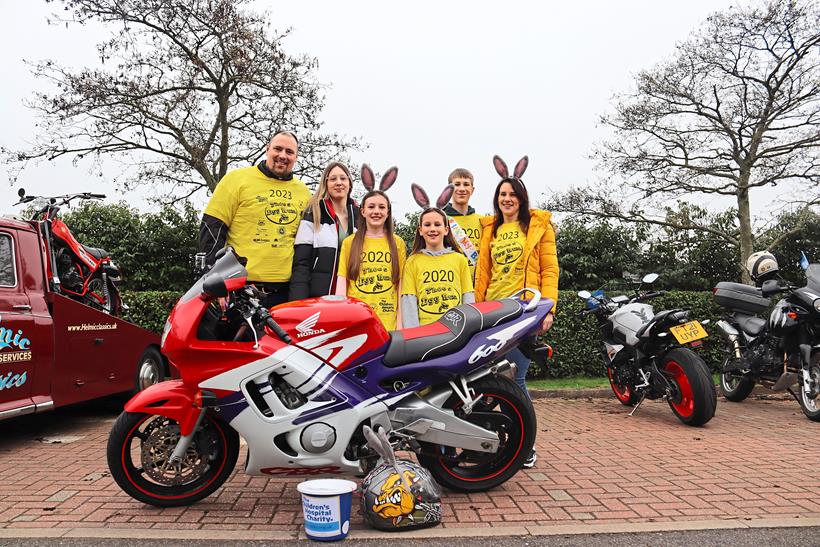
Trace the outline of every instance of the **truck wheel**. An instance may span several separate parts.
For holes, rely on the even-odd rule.
[[[155,347],[148,347],[140,357],[137,363],[136,376],[136,392],[141,391],[152,385],[159,383],[165,379],[164,368],[164,362],[160,353]]]

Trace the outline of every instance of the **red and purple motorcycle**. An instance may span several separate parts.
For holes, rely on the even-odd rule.
[[[58,216],[61,206],[70,204],[73,200],[104,199],[105,194],[83,193],[51,197],[25,195],[25,190],[21,188],[18,193],[20,199],[15,205],[34,202],[34,212],[29,222],[37,226],[47,247],[44,251],[48,277],[53,291],[62,293],[80,302],[113,315],[119,315],[122,308],[122,302],[116,283],[121,279],[120,271],[106,250],[83,245],[74,236],[68,227]]]
[[[269,310],[260,305],[261,293],[247,283],[247,270],[230,250],[179,300],[166,323],[161,348],[181,377],[145,389],[128,402],[111,431],[107,448],[108,465],[117,484],[134,499],[157,506],[186,506],[210,495],[227,479],[237,462],[240,435],[247,442],[246,472],[253,475],[298,476],[366,473],[379,457],[367,446],[363,426],[384,430],[395,450],[411,450],[441,485],[457,491],[476,492],[495,488],[516,474],[530,453],[536,436],[536,419],[531,402],[513,380],[515,367],[503,355],[535,335],[553,303],[536,292],[529,302],[515,298],[456,306],[430,325],[388,332],[367,305],[353,298],[327,296],[288,303]],[[549,349],[529,347],[536,357]]]

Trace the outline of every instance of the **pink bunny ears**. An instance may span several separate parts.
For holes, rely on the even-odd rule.
[[[493,158],[493,164],[498,174],[504,179],[514,178],[520,180],[528,166],[529,159],[526,155],[519,160],[515,167],[514,172],[512,177],[509,174],[508,168],[505,162],[496,154]]]
[[[415,183],[411,183],[411,188],[414,199],[419,206],[423,209],[430,208],[430,200],[424,189]],[[449,201],[453,193],[455,188],[452,184],[448,184],[441,193],[436,201],[436,207],[442,209]]]
[[[398,168],[394,166],[387,170],[382,177],[378,189],[383,192],[387,191],[395,182],[397,178]],[[368,192],[373,191],[375,187],[375,177],[371,168],[367,164],[362,165],[361,173],[362,183]]]

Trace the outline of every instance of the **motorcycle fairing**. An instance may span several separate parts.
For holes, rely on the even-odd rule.
[[[385,367],[380,356],[361,365],[341,370],[337,362],[344,362],[344,352],[351,356],[366,340],[355,336],[337,341],[338,332],[324,333],[300,342],[306,349],[294,346],[283,347],[269,356],[223,372],[202,382],[201,389],[229,391],[241,388],[244,399],[241,403],[234,398],[220,399],[219,404],[233,403],[220,409],[223,416],[247,442],[249,449],[246,471],[251,474],[261,474],[263,469],[276,468],[324,467],[338,465],[346,472],[358,472],[360,463],[345,457],[350,440],[361,424],[370,421],[390,426],[388,414],[391,410],[405,407],[421,415],[437,412],[438,421],[444,419],[461,421],[450,413],[435,408],[417,397],[414,392],[425,387],[449,381],[496,359],[514,347],[516,338],[522,330],[531,329],[552,308],[550,303],[525,314],[519,319],[476,334],[460,352],[423,362],[410,363],[397,368]],[[287,408],[272,392],[269,379],[272,374],[277,374],[306,398],[306,402],[295,408]],[[303,444],[303,435],[313,426],[333,433],[336,441],[330,448],[319,453],[310,452]],[[274,416],[266,416],[252,400],[247,390],[251,382],[261,391]],[[470,423],[459,424],[465,436],[486,435],[486,442],[498,443],[496,435]],[[382,385],[397,373],[408,379],[404,388],[398,391],[390,391]],[[331,362],[323,360],[327,347],[350,346],[329,354]]]
[[[139,413],[157,414],[178,421],[181,435],[188,435],[193,431],[200,409],[194,406],[195,397],[197,390],[190,386],[184,384],[182,380],[169,380],[149,387],[139,392],[125,404],[124,410],[128,412]]]

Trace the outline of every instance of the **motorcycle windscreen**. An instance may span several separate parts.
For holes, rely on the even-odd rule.
[[[182,296],[181,300],[186,302],[194,298],[198,298],[202,292],[204,283],[206,279],[212,276],[217,276],[226,281],[233,279],[247,278],[247,271],[244,266],[240,263],[235,253],[229,250],[222,257],[218,259],[210,270],[197,280],[195,284]]]

